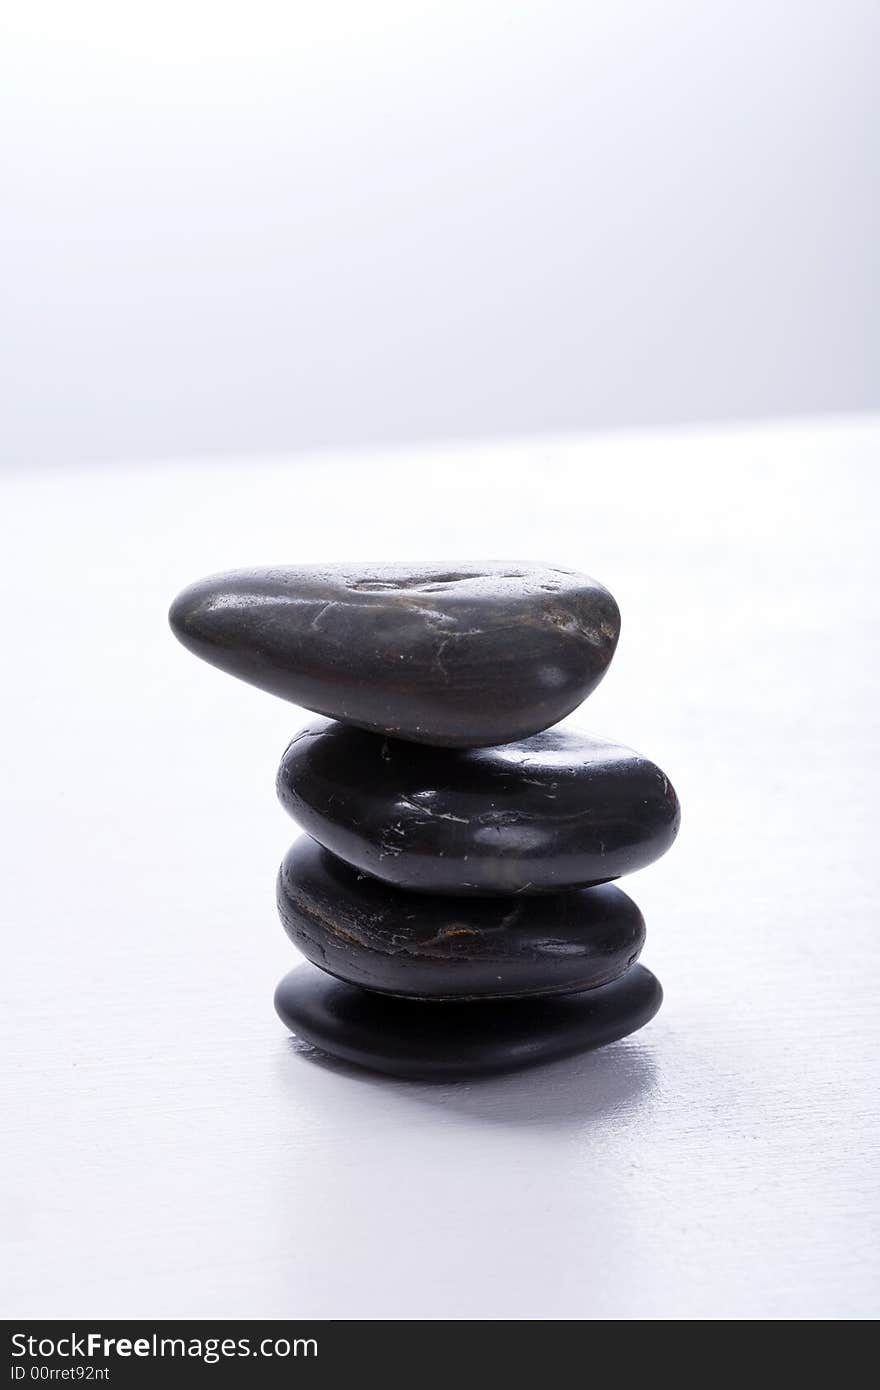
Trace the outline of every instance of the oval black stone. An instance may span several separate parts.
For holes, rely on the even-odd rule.
[[[316,721],[294,738],[281,761],[277,784],[280,801],[306,832],[353,866],[401,888],[435,894],[527,894],[562,891],[603,882],[644,867],[668,850],[678,830],[680,811],[675,791],[657,766],[626,747],[579,733],[555,730],[502,746],[477,750],[439,750],[388,740],[339,723]]]
[[[289,937],[310,961],[332,975],[368,989],[400,996],[428,999],[516,998],[530,995],[581,991],[605,984],[625,972],[635,962],[644,944],[645,928],[640,910],[622,891],[610,885],[537,898],[456,898],[409,894],[356,871],[305,836],[289,850],[279,871],[277,891],[279,913]]]
[[[451,565],[407,564],[309,566],[229,572],[197,582],[178,595],[169,614],[174,633],[190,651],[231,674],[314,711],[398,738],[451,747],[485,746],[520,738],[556,723],[582,702],[598,683],[612,658],[619,634],[620,614],[612,595],[596,581],[569,570],[533,565]]]
[[[282,1021],[300,1038],[327,1053],[364,1068],[410,1079],[453,1080],[471,1075],[509,1071],[557,1059],[613,1042],[641,1028],[657,1013],[662,1001],[662,989],[656,977],[639,964],[608,985],[584,993],[539,999],[428,1004],[374,994],[335,980],[306,964],[285,975],[275,993],[275,1007]]]

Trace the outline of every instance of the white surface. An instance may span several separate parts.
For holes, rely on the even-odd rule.
[[[0,15],[0,145],[3,254],[0,260],[0,461],[107,460],[487,434],[880,407],[880,201],[877,136],[880,125],[880,5],[870,0],[392,0],[150,0],[6,0]]]
[[[8,1094],[2,1140],[6,1315],[645,1318],[863,1318],[878,1313],[877,884],[877,472],[880,420],[715,434],[650,435],[394,455],[8,478],[2,485],[5,655],[2,808],[4,962],[0,1049]],[[439,1087],[381,1080],[315,1061],[296,1047],[271,1012],[272,987],[294,958],[274,914],[273,874],[295,831],[273,799],[274,769],[300,712],[198,663],[170,638],[164,612],[176,589],[205,572],[249,562],[391,556],[549,559],[594,571],[616,592],[625,620],[616,662],[577,719],[653,755],[676,782],[685,810],[680,840],[664,861],[627,881],[649,922],[645,960],[664,980],[666,1007],[644,1032],[601,1053],[505,1079]]]

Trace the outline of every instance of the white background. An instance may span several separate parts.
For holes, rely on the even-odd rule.
[[[4,950],[0,1005],[3,1310],[9,1317],[148,1317],[857,1318],[880,1312],[877,849],[878,707],[877,423],[603,438],[344,459],[84,472],[0,483],[6,658],[0,785]],[[301,1052],[271,1011],[274,984],[296,959],[274,912],[275,869],[296,831],[273,797],[274,770],[303,713],[196,661],[170,637],[164,610],[183,583],[226,564],[412,555],[542,558],[589,567],[613,589],[624,615],[620,647],[608,675],[572,722],[630,743],[657,760],[676,785],[684,808],[680,838],[661,862],[624,881],[648,921],[644,959],[666,986],[664,1009],[641,1033],[604,1051],[506,1078],[434,1086],[370,1077]]]
[[[370,0],[161,0],[135,6],[112,0],[10,0],[0,21],[0,238],[0,461],[64,463],[202,454],[871,408],[880,406],[878,117],[880,9],[873,0]]]

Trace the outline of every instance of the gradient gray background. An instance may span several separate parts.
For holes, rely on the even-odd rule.
[[[0,24],[3,162],[1,460],[20,464],[135,459],[870,409],[880,406],[878,286],[877,61],[880,8],[872,0],[621,3],[334,0],[236,5],[178,0],[143,6],[14,2]]]

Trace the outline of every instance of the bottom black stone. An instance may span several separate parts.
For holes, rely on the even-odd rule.
[[[280,981],[274,998],[278,1015],[297,1037],[352,1064],[409,1079],[447,1079],[515,1070],[603,1046],[642,1028],[656,1013],[662,1001],[662,989],[656,977],[642,965],[633,966],[625,975],[606,985],[581,993],[536,999],[456,1003],[407,1000],[373,993],[337,980],[308,964],[294,969]]]

